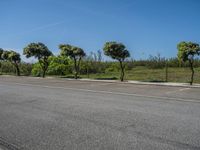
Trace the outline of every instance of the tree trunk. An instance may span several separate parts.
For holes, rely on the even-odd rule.
[[[75,79],[78,79],[79,69],[81,58],[78,59],[78,64],[77,62],[77,59],[75,58],[74,57],[74,61],[75,75]]]
[[[125,75],[124,70],[125,66],[124,66],[122,61],[119,61],[120,63],[121,72],[120,79],[122,83],[124,80],[124,73]]]
[[[20,76],[20,70],[18,64],[15,64],[16,70],[16,75],[19,76]]]
[[[78,79],[78,73],[79,72],[75,71],[75,79]]]
[[[89,62],[87,60],[87,78],[89,78]]]
[[[47,69],[48,67],[48,62],[45,62],[45,60],[39,60],[40,65],[42,70],[42,77],[45,78]]]
[[[46,69],[44,67],[43,70],[42,77],[45,78],[46,74]]]
[[[44,64],[43,69],[43,73],[42,77],[45,78],[48,67],[49,63],[48,65],[48,62],[44,62],[43,66]]]
[[[168,82],[168,61],[166,61],[165,68],[165,82]]]
[[[75,57],[74,59],[74,63],[75,75],[75,79],[79,78],[78,77],[78,72],[77,65],[77,61]]]
[[[2,74],[2,62],[0,62],[0,74]]]
[[[78,60],[77,69],[77,77],[78,79],[78,75],[80,72],[80,66],[81,56]]]
[[[191,60],[188,62],[190,63],[190,67],[192,74],[191,73],[191,78],[190,85],[194,84],[193,83],[194,78],[194,74],[193,61]]]

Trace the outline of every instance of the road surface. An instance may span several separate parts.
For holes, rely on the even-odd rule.
[[[126,84],[101,82],[77,81],[62,79],[45,79],[26,77],[6,77],[0,76],[0,149],[11,150],[200,150],[200,88],[171,87],[163,86],[144,85]]]

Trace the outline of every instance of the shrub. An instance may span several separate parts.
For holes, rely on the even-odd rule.
[[[42,76],[42,71],[41,67],[39,63],[35,63],[33,66],[31,73],[33,77],[34,76],[38,77]]]

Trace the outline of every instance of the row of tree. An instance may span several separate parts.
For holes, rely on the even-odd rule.
[[[47,46],[42,43],[30,43],[24,48],[23,53],[27,58],[34,57],[39,60],[38,61],[38,65],[39,64],[42,71],[42,76],[45,77],[47,71],[50,64],[52,60],[48,58],[52,58],[53,54],[48,48]],[[178,56],[179,64],[182,64],[182,62],[188,62],[191,69],[191,79],[190,84],[194,83],[193,82],[194,74],[194,67],[196,56],[200,55],[200,48],[199,44],[191,42],[181,42],[177,45],[178,51]],[[129,52],[126,48],[124,44],[115,42],[106,42],[103,48],[104,54],[111,57],[119,62],[119,67],[121,71],[120,80],[122,81],[124,80],[125,68],[125,63],[126,58],[130,57],[130,53]],[[81,61],[86,55],[83,49],[80,48],[72,45],[66,44],[61,44],[60,46],[59,44],[60,53],[59,57],[60,56],[64,58],[69,59],[73,61],[74,69],[74,75],[77,80],[78,77],[79,72],[80,74],[80,63]],[[15,67],[17,76],[18,75],[20,75],[20,71],[19,66],[21,60],[20,55],[20,54],[14,51],[10,50],[11,51],[0,49],[0,61],[4,61],[9,62]],[[151,61],[154,62],[164,62],[162,58],[158,57],[159,58],[153,58],[153,60],[155,59],[160,61]],[[98,53],[98,59],[101,59],[101,53]],[[157,65],[164,65],[161,63],[157,63],[153,65]],[[87,55],[88,61],[90,56],[88,56]]]
[[[42,43],[31,43],[25,47],[23,51],[23,53],[27,58],[34,57],[37,59],[43,72],[41,77],[45,77],[49,64],[49,57],[54,55],[53,54],[50,50],[49,50],[47,46]],[[130,56],[130,53],[122,43],[112,42],[106,42],[103,49],[105,54],[105,55],[109,56],[114,59],[119,61],[121,72],[120,80],[123,81],[125,72],[124,71],[125,66],[124,63],[125,59]],[[60,56],[67,57],[74,61],[74,71],[75,79],[77,79],[80,71],[80,63],[82,58],[86,56],[86,55],[83,49],[72,45],[66,44],[60,44],[59,46],[60,52]],[[9,61],[16,67],[16,71],[18,76],[20,75],[19,64],[21,60],[20,55],[19,53],[13,51],[9,51],[1,49],[0,52],[0,57],[2,60]]]

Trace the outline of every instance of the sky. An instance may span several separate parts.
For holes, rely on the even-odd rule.
[[[16,51],[22,53],[25,46],[32,42],[42,42],[55,54],[59,54],[58,44],[71,44],[83,48],[88,55],[92,51],[102,50],[105,42],[110,41],[116,41],[125,44],[130,53],[132,58],[137,59],[144,59],[149,57],[149,55],[157,55],[158,53],[163,57],[176,57],[177,53],[176,45],[182,41],[191,41],[200,43],[200,14],[199,10],[200,4],[200,0],[0,0],[0,47],[4,49]]]

